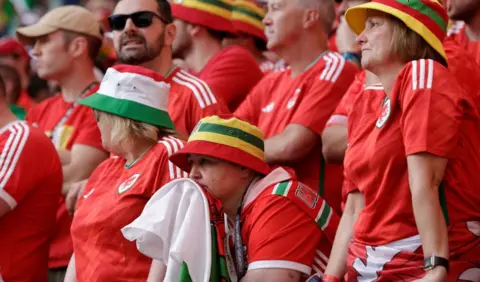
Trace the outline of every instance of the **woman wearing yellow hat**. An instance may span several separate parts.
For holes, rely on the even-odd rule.
[[[189,172],[191,178],[204,188],[214,197],[221,201],[228,220],[229,234],[233,235],[231,255],[236,265],[228,269],[235,269],[239,281],[303,281],[313,272],[323,272],[327,262],[334,235],[338,225],[339,217],[325,201],[313,190],[297,181],[294,174],[282,168],[278,168],[272,171],[264,161],[264,143],[263,134],[258,128],[236,118],[224,118],[213,116],[202,119],[192,133],[186,146],[169,159],[180,168]]]
[[[480,166],[480,135],[477,129],[480,119],[475,105],[447,68],[447,58],[442,44],[448,20],[443,8],[436,0],[374,0],[368,3],[349,9],[346,14],[346,19],[351,28],[358,34],[357,41],[361,45],[363,67],[377,76],[386,93],[381,106],[373,117],[364,117],[360,123],[366,128],[356,133],[349,130],[349,146],[346,153],[345,161],[347,201],[325,276],[323,281],[340,281],[346,274],[346,281],[411,281],[419,279],[423,281],[479,281],[478,263],[480,259],[480,197],[478,191],[480,184],[478,173]],[[356,112],[355,104],[351,112]]]

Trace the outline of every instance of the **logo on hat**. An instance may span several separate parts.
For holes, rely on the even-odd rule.
[[[133,175],[120,185],[118,189],[118,194],[121,194],[125,192],[131,188],[136,182],[140,176],[138,173]]]
[[[391,102],[388,96],[386,96],[383,102],[382,107],[382,112],[376,123],[376,127],[379,128],[383,127],[384,123],[385,124],[389,117],[391,112]]]

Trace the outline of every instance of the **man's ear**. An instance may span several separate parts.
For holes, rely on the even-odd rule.
[[[82,56],[83,52],[88,54],[88,43],[87,39],[82,36],[76,36],[78,37],[73,38],[69,44],[68,48],[68,52],[69,52],[71,56],[76,57]]]
[[[176,25],[172,23],[165,26],[165,39],[164,44],[168,46],[171,46],[173,43],[176,37],[177,30],[176,29]]]
[[[191,37],[195,37],[199,35],[203,30],[205,30],[204,28],[198,25],[188,24],[187,26],[187,30]]]
[[[309,28],[315,25],[315,22],[319,20],[320,14],[318,10],[316,9],[306,9],[304,13],[303,26],[305,28]]]

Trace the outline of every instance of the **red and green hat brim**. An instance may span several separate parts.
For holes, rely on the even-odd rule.
[[[419,35],[436,51],[447,61],[447,57],[442,43],[445,37],[448,23],[448,18],[443,8],[440,4],[433,2],[428,5],[424,1],[418,0],[374,0],[374,1],[354,7],[348,9],[345,15],[346,21],[355,33],[360,34],[365,28],[365,24],[367,17],[367,10],[374,10],[386,13],[395,17],[402,21],[406,26]]]

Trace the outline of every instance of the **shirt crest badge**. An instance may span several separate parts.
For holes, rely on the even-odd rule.
[[[118,193],[119,195],[127,191],[132,187],[133,187],[136,182],[140,176],[140,174],[138,173],[136,174],[135,174],[130,177],[125,181],[118,187]]]
[[[388,96],[386,96],[382,104],[382,111],[380,116],[377,120],[376,125],[377,128],[382,128],[383,126],[387,121],[391,113],[391,101]]]

